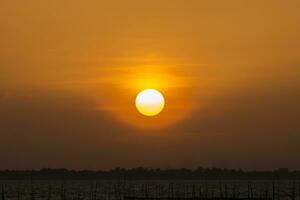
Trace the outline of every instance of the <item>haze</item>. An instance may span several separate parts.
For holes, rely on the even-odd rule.
[[[116,167],[134,167],[138,166],[170,168],[181,167],[223,167],[253,169],[271,169],[281,167],[299,169],[300,133],[300,78],[300,0],[254,0],[204,1],[200,0],[180,1],[96,0],[79,1],[57,0],[46,1],[32,0],[1,0],[0,5],[0,154],[1,169],[35,169],[45,167],[64,167],[74,169],[104,169]],[[132,97],[151,82],[166,96],[166,108],[156,121],[147,121],[136,112]]]

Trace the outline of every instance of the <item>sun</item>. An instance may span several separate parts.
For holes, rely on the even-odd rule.
[[[159,114],[163,109],[165,105],[165,100],[163,95],[162,94],[162,93],[157,90],[153,89],[146,89],[142,91],[136,96],[136,98],[135,102],[137,110],[142,114],[146,116],[154,116]]]

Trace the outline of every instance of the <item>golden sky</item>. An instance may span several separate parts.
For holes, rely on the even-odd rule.
[[[299,119],[300,111],[300,16],[299,12],[300,0],[212,0],[208,1],[196,0],[154,0],[150,1],[132,0],[93,0],[81,1],[59,0],[1,0],[0,5],[0,161],[4,168],[34,168],[47,167],[88,168],[133,167],[141,165],[147,167],[186,167],[207,166],[260,169],[283,167],[300,168],[300,162],[296,159],[299,151],[300,133]],[[139,91],[150,87],[160,90],[166,98],[166,107],[159,116],[151,118],[141,116],[134,107],[134,99]]]

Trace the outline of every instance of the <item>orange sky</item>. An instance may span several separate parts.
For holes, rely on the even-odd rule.
[[[4,168],[33,168],[48,167],[87,168],[134,167],[140,165],[147,167],[188,167],[203,166],[255,168],[260,169],[283,167],[300,168],[300,162],[296,159],[299,151],[300,133],[299,119],[300,111],[300,17],[298,0],[252,0],[206,1],[198,0],[182,1],[178,0],[168,1],[113,0],[109,1],[94,0],[80,1],[58,0],[47,1],[31,0],[1,0],[0,6],[0,160]],[[166,107],[161,114],[153,118],[147,118],[138,114],[134,106],[135,95],[141,90],[150,87],[158,88],[166,98]]]

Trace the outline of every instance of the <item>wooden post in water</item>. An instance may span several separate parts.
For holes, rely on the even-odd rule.
[[[145,194],[144,195],[147,199],[149,196],[149,188],[147,187],[149,187],[148,183],[145,183],[145,187],[144,192]]]
[[[169,186],[169,196],[168,194],[169,198],[173,198],[174,197],[173,194],[173,183],[170,183]]]
[[[1,193],[1,200],[5,200],[5,189],[4,184],[2,184],[1,189],[2,190]]]
[[[208,185],[206,181],[205,183],[205,197],[207,200],[208,196]]]
[[[202,187],[200,183],[199,190],[199,197],[201,200],[202,196]]]
[[[248,180],[247,189],[247,196],[249,200],[250,198],[250,184],[251,184]]]
[[[17,192],[17,200],[21,200],[22,198],[22,194],[20,190],[20,187],[18,185]]]
[[[96,182],[95,186],[93,199],[96,200],[98,200],[98,196],[97,193],[98,195],[99,186],[98,182]]]
[[[195,188],[195,184],[193,184],[192,187],[192,198],[195,199],[196,197]]]
[[[269,193],[269,187],[268,183],[265,183],[265,198],[268,199]]]
[[[62,184],[61,193],[61,200],[66,200],[66,189],[64,184]]]
[[[222,199],[223,197],[223,190],[222,183],[220,180],[219,185],[219,195]]]
[[[80,189],[81,188],[77,189],[77,200],[81,200],[81,196]]]
[[[92,182],[90,185],[89,198],[89,200],[93,200],[93,188],[94,186]]]
[[[298,192],[299,200],[300,200],[300,182],[298,182]]]
[[[211,198],[214,198],[215,190],[213,183],[211,186]]]
[[[35,189],[32,183],[31,185],[31,189],[30,198],[31,200],[35,200]]]
[[[232,198],[235,199],[236,197],[236,184],[234,183],[232,187]]]
[[[275,200],[275,182],[273,180],[272,185],[272,199]]]
[[[225,184],[225,199],[229,198],[228,197],[228,190],[226,182]]]
[[[51,200],[52,192],[52,187],[50,184],[48,187],[47,200]]]
[[[239,198],[239,185],[236,185],[236,198]]]
[[[278,180],[277,189],[277,200],[280,200],[280,182]]]
[[[295,200],[296,198],[296,187],[295,189],[296,185],[295,187],[295,181],[293,181],[292,186],[292,195],[291,193],[292,200]]]

